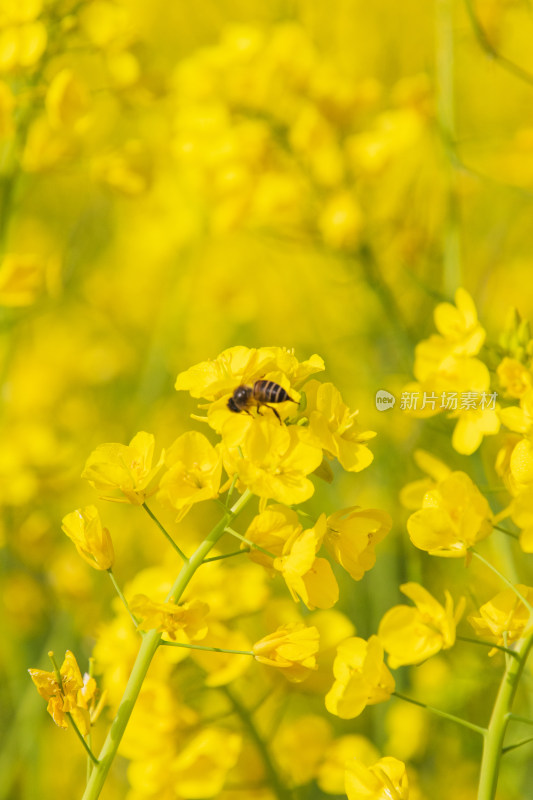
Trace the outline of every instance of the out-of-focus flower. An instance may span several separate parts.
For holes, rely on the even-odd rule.
[[[64,67],[53,79],[48,89],[45,101],[49,122],[53,128],[60,130],[75,131],[79,129],[89,110],[89,98],[87,90],[83,83],[77,78],[71,69]]]
[[[363,225],[362,211],[354,195],[348,192],[342,192],[334,195],[327,202],[319,218],[319,227],[325,243],[335,249],[352,249],[356,247],[359,241]]]
[[[0,81],[0,141],[12,135],[14,129],[13,120],[13,111],[15,103],[12,92],[8,84],[4,81]]]
[[[4,256],[0,268],[0,306],[19,307],[31,305],[43,291],[45,287],[47,265],[44,259],[35,255],[10,253]]]
[[[152,467],[155,440],[153,435],[145,432],[138,432],[128,445],[113,443],[99,445],[88,458],[82,475],[101,495],[102,499],[137,505],[142,505],[146,499],[148,486],[161,466],[163,455],[156,465]]]
[[[318,630],[314,627],[307,627],[301,623],[290,623],[281,627],[273,633],[268,635],[254,644],[253,649],[256,660],[264,664],[280,669],[288,680],[292,682],[300,682],[306,678],[310,670],[317,670],[316,657],[319,647],[319,637]]]
[[[171,765],[166,765],[170,769],[172,785],[179,796],[201,800],[218,796],[222,790],[228,773],[236,764],[241,748],[242,740],[239,734],[227,729],[212,727],[206,727],[182,748],[179,754]]]
[[[501,592],[489,601],[481,606],[479,610],[479,616],[471,615],[467,619],[479,636],[489,636],[497,644],[507,646],[528,634],[531,628],[530,612],[512,589],[508,589]],[[529,604],[533,606],[533,588],[517,583],[516,588]],[[490,654],[497,652],[493,650]]]
[[[373,459],[373,455],[367,446],[368,440],[376,435],[372,431],[361,431],[355,419],[359,411],[352,412],[343,401],[339,391],[330,383],[321,383],[312,379],[303,387],[307,400],[306,414],[309,418],[309,440],[322,448],[328,456],[336,458],[347,471],[357,472],[370,465]]]
[[[444,606],[437,602],[427,590],[415,583],[408,583],[400,586],[401,591],[415,602],[416,608],[399,604],[386,612],[379,625],[378,635],[389,657],[388,664],[393,669],[406,664],[418,664],[440,651],[451,648],[455,644],[456,625],[464,610],[464,598],[460,601],[454,614],[453,601],[449,592],[445,591],[446,602]]]
[[[282,725],[275,735],[272,745],[272,750],[277,763],[286,776],[289,786],[302,786],[309,783],[316,777],[319,765],[323,757],[324,751],[332,739],[332,725],[323,717],[312,714],[306,714]]]
[[[530,433],[533,427],[533,389],[528,387],[524,391],[520,396],[520,402],[519,406],[511,406],[499,410],[499,415],[502,422],[509,430],[526,435]]]
[[[178,604],[169,601],[162,603],[152,601],[146,595],[138,594],[130,600],[129,605],[133,614],[141,619],[138,627],[143,630],[155,629],[166,634],[175,642],[178,633],[184,633],[189,640],[194,641],[202,639],[206,636],[208,628],[206,618],[210,608],[206,603],[196,600],[189,602]]]
[[[349,638],[337,648],[337,656],[334,663],[334,672],[335,682],[326,697],[326,707],[329,712],[344,719],[349,719],[359,716],[366,706],[382,702],[388,700],[395,688],[395,680],[383,660],[383,647],[377,636],[371,636],[368,642],[358,637]]]
[[[251,666],[252,660],[249,654],[242,654],[197,650],[192,649],[190,653],[192,660],[196,663],[206,672],[205,683],[207,687],[225,686],[241,676]],[[209,647],[243,651],[249,653],[251,649],[248,637],[241,631],[237,629],[232,629],[217,621],[210,621],[208,633],[202,642],[202,647]]]
[[[103,696],[96,707],[95,700],[97,693],[96,682],[87,673],[82,677],[74,655],[71,651],[66,651],[65,658],[59,672],[59,679],[55,672],[49,672],[38,669],[28,669],[30,675],[39,693],[48,703],[47,709],[57,725],[63,728],[69,727],[65,716],[69,713],[83,736],[89,733],[90,727],[103,707]]]
[[[417,705],[406,703],[393,703],[387,710],[385,724],[387,739],[383,749],[387,752],[393,752],[404,761],[422,758],[429,747],[431,722],[425,708]]]
[[[533,553],[533,494],[530,489],[525,489],[513,499],[510,507],[510,511],[512,519],[521,530],[519,539],[522,550],[527,553]]]
[[[425,494],[422,508],[410,516],[406,524],[411,540],[415,546],[434,555],[448,557],[463,557],[470,547],[490,534],[492,527],[492,514],[487,501],[468,476],[462,472],[453,472]]]
[[[167,503],[179,512],[178,519],[182,519],[193,504],[218,496],[222,471],[222,464],[219,452],[204,435],[194,431],[181,434],[164,454],[164,462],[168,469],[163,475],[159,485],[158,500]]]
[[[518,360],[514,358],[505,357],[500,363],[497,368],[497,374],[501,384],[508,396],[519,399],[532,388],[533,378],[530,370]]]
[[[450,303],[442,303],[437,305],[434,311],[434,321],[440,335],[434,335],[416,346],[415,375],[419,381],[424,381],[432,374],[445,366],[446,359],[450,356],[475,356],[481,348],[485,340],[486,334],[479,322],[474,302],[468,292],[462,288],[458,288],[455,295],[455,306]]]
[[[390,757],[384,757],[370,767],[365,766],[362,762],[356,759],[350,760],[346,766],[345,788],[348,800],[389,800],[409,800],[409,788],[405,764],[397,759]]]
[[[41,11],[40,3],[34,3],[34,9],[22,14],[14,8],[15,4],[8,0],[8,4],[12,5],[11,9],[1,9],[2,16],[0,30],[0,73],[9,73],[19,69],[25,69],[33,67],[39,62],[46,48],[48,39],[46,27],[42,21],[37,19]]]
[[[425,494],[430,490],[434,488],[452,472],[444,463],[428,452],[420,449],[414,452],[413,456],[414,460],[419,468],[428,475],[428,477],[414,481],[403,487],[400,493],[400,501],[407,509],[416,510],[422,506]]]
[[[137,197],[146,193],[152,184],[153,176],[153,159],[145,144],[136,140],[130,140],[124,144],[122,148],[100,156],[93,163],[94,178],[116,192],[129,197]]]
[[[74,543],[78,552],[85,561],[98,570],[109,570],[114,564],[114,552],[112,540],[108,530],[102,524],[97,508],[92,505],[82,509],[78,509],[66,515],[62,521],[62,530]]]
[[[345,790],[345,781],[346,765],[350,760],[355,758],[360,762],[369,767],[379,759],[379,753],[377,749],[367,737],[357,734],[352,734],[337,738],[326,748],[323,759],[318,771],[317,782],[321,790],[327,794],[342,795]]]
[[[324,609],[330,608],[337,602],[339,593],[338,585],[330,565],[326,559],[316,557],[317,552],[321,545],[326,531],[326,522],[325,515],[321,515],[315,526],[298,533],[285,544],[283,555],[274,560],[274,568],[281,572],[292,595],[296,601],[299,596],[309,609],[319,608]]]
[[[374,566],[376,558],[374,548],[388,533],[392,525],[392,519],[387,513],[376,509],[364,509],[354,506],[334,513],[327,518],[327,525],[324,541],[325,546],[330,554],[350,575],[355,580],[360,580],[366,572]]]

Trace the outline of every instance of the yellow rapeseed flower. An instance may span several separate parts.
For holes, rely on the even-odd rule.
[[[48,703],[47,710],[59,727],[67,728],[68,724],[66,716],[68,712],[83,736],[88,734],[92,723],[100,712],[103,705],[103,697],[98,705],[94,705],[97,694],[96,682],[87,673],[82,677],[75,657],[71,651],[67,650],[64,661],[59,671],[59,680],[55,672],[50,672],[38,669],[28,669],[29,673],[39,693]]]
[[[282,556],[284,547],[288,541],[292,540],[300,534],[302,530],[297,513],[284,505],[268,505],[265,510],[254,517],[245,534],[245,538],[276,556]],[[272,567],[273,559],[253,546],[250,550],[250,559],[267,567]]]
[[[366,766],[370,766],[378,760],[379,752],[373,743],[365,736],[358,734],[349,734],[335,739],[326,749],[317,776],[317,782],[321,790],[327,794],[344,795],[346,765],[351,759],[355,758]]]
[[[229,448],[223,446],[224,467],[230,476],[237,473],[240,483],[254,494],[266,500],[271,499],[286,505],[301,503],[310,498],[314,492],[314,486],[307,476],[319,466],[322,460],[322,451],[303,437],[301,428],[294,426],[286,427],[265,418],[258,418],[248,429],[240,444]]]
[[[335,681],[325,699],[326,707],[329,712],[343,719],[351,719],[360,715],[366,706],[382,702],[388,700],[395,688],[395,680],[383,660],[383,647],[377,636],[371,636],[368,641],[358,637],[349,638],[339,645],[334,665],[334,673]]]
[[[504,357],[497,368],[497,374],[501,384],[508,396],[519,399],[532,388],[533,378],[531,370],[515,358]]]
[[[218,449],[214,447],[204,435],[194,431],[189,431],[177,438],[164,454],[164,463],[168,469],[163,475],[159,484],[158,500],[166,503],[179,512],[178,519],[182,519],[193,504],[218,496],[222,471],[222,462]]]
[[[132,612],[135,616],[140,618],[139,628],[146,631],[153,629],[168,635],[171,640],[175,641],[178,633],[184,633],[189,640],[194,641],[202,639],[206,636],[208,628],[206,618],[210,608],[206,603],[196,600],[178,604],[171,602],[154,602],[144,594],[138,594],[131,599],[129,605]]]
[[[407,527],[411,540],[415,546],[434,555],[448,557],[460,557],[465,556],[469,548],[490,534],[492,527],[492,515],[488,502],[468,476],[462,472],[453,472],[425,494],[422,507],[408,518]]]
[[[113,544],[109,532],[102,524],[97,508],[92,505],[82,509],[78,509],[66,515],[62,521],[62,530],[74,543],[79,554],[85,561],[98,570],[109,570],[114,564],[114,553]]]
[[[522,638],[529,633],[532,623],[529,610],[512,589],[505,589],[479,608],[479,615],[469,615],[468,620],[478,635],[483,637],[487,636],[497,644],[506,646]],[[517,584],[516,588],[529,604],[533,604],[533,588],[522,584]]]
[[[327,518],[327,527],[324,539],[325,547],[333,558],[346,570],[354,580],[360,580],[366,572],[374,566],[376,560],[375,547],[388,533],[392,525],[392,519],[387,513],[377,509],[361,509],[357,505],[334,513]]]
[[[89,109],[89,99],[87,90],[79,78],[68,68],[64,68],[53,78],[48,89],[45,100],[46,111],[52,128],[61,130],[74,131],[78,130],[86,117]]]
[[[322,544],[326,531],[326,522],[325,515],[321,515],[314,527],[294,534],[293,538],[286,543],[283,549],[283,555],[274,560],[274,568],[281,573],[295,601],[300,598],[309,609],[319,608],[324,609],[330,608],[337,602],[339,594],[338,585],[329,562],[323,558],[317,558],[316,554]]]
[[[388,664],[393,669],[406,664],[418,664],[442,650],[451,648],[455,644],[456,624],[464,611],[464,597],[459,603],[454,613],[453,601],[449,592],[445,591],[446,602],[444,606],[437,602],[425,588],[416,583],[411,582],[400,586],[401,591],[414,602],[416,607],[398,605],[386,612],[379,625],[378,635],[389,657]]]
[[[426,451],[418,449],[414,452],[413,457],[418,467],[429,476],[410,483],[403,487],[400,493],[400,501],[407,509],[416,510],[422,506],[424,497],[427,492],[436,487],[438,483],[449,475],[451,471],[442,461]]]
[[[331,724],[324,717],[317,714],[304,714],[294,719],[288,720],[282,724],[275,734],[272,744],[272,751],[277,763],[286,777],[287,783],[292,787],[304,786],[315,779],[326,748],[330,743],[333,734]]]
[[[118,502],[142,505],[146,499],[148,486],[162,464],[162,456],[156,465],[152,467],[155,440],[153,435],[145,432],[138,432],[128,445],[113,443],[99,445],[88,458],[82,475],[99,492],[102,499]]]
[[[280,669],[288,680],[292,682],[300,682],[308,676],[310,670],[317,670],[316,655],[319,649],[319,637],[318,630],[314,627],[308,627],[301,623],[290,623],[281,627],[276,631],[264,637],[253,645],[253,650],[256,660],[264,664]]]
[[[308,401],[305,412],[309,419],[309,426],[306,432],[309,436],[309,441],[322,448],[329,457],[337,459],[345,470],[357,472],[370,465],[373,459],[373,455],[367,446],[368,440],[375,436],[374,432],[361,430],[355,419],[359,411],[351,411],[343,401],[339,391],[330,383],[321,383],[313,379],[302,387]]]
[[[44,290],[46,281],[47,262],[40,257],[32,254],[9,253],[4,256],[0,266],[0,306],[19,307],[31,305]]]
[[[409,788],[405,764],[394,757],[384,757],[370,767],[365,766],[359,759],[352,759],[346,765],[345,788],[348,800],[409,800]]]
[[[177,796],[187,798],[210,798],[219,796],[222,790],[228,773],[236,764],[241,748],[242,740],[240,734],[225,728],[205,727],[181,748],[173,763],[163,765],[169,773],[170,783]]]
[[[242,346],[235,346],[224,351],[214,360],[202,362],[179,374],[175,384],[176,391],[187,390],[194,398],[204,398],[210,401],[214,401],[224,396],[229,397],[237,386],[244,384],[250,385],[271,373],[283,373],[289,380],[291,385],[298,386],[310,375],[324,369],[324,362],[317,354],[303,362],[298,362],[292,351],[278,347],[249,348]]]

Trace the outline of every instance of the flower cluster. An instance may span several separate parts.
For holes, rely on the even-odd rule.
[[[185,431],[156,458],[155,436],[139,431],[128,444],[110,443],[99,445],[88,457],[82,474],[102,499],[142,508],[155,522],[184,564],[174,580],[169,570],[143,570],[122,592],[113,573],[115,556],[111,536],[94,505],[66,514],[62,528],[85,561],[98,570],[108,572],[121,600],[115,620],[101,630],[95,653],[112,709],[119,709],[114,725],[120,725],[121,692],[128,692],[127,676],[134,660],[136,635],[160,649],[151,678],[145,682],[124,742],[137,781],[154,768],[156,756],[139,758],[131,740],[142,733],[138,725],[151,707],[155,714],[163,702],[171,709],[181,702],[168,685],[177,680],[180,691],[186,692],[188,670],[173,677],[174,666],[187,660],[190,669],[199,669],[206,688],[224,690],[233,699],[234,686],[256,661],[274,680],[325,684],[337,644],[341,647],[333,668],[338,682],[328,695],[328,707],[343,716],[353,716],[356,676],[363,675],[366,687],[359,692],[357,714],[367,703],[385,700],[395,686],[383,660],[383,649],[376,636],[368,645],[361,639],[346,639],[355,631],[342,614],[330,611],[339,598],[339,586],[328,556],[358,582],[376,563],[375,549],[388,533],[393,522],[384,510],[355,506],[314,516],[299,506],[314,495],[317,480],[333,481],[340,468],[355,474],[370,465],[373,457],[368,444],[374,433],[363,430],[335,387],[310,377],[325,367],[319,355],[300,363],[291,351],[277,347],[258,348],[232,347],[213,361],[203,362],[177,375],[176,388],[204,401],[202,416],[192,415],[207,424],[207,433]],[[162,745],[181,796],[197,797],[220,791],[240,752],[241,736],[226,731],[234,744],[222,760],[215,754],[223,729],[202,725],[203,745],[197,734],[198,716],[180,709],[185,718],[174,746]],[[270,619],[265,633],[251,645],[249,631],[232,620],[264,610],[270,577],[281,576],[287,590],[283,608]],[[189,513],[192,518],[200,503],[222,509],[223,519],[199,545],[180,535]],[[241,550],[208,557],[223,535],[237,538]],[[258,507],[242,531],[235,530],[237,517],[254,496]],[[173,537],[160,521],[160,513],[174,516],[178,533]],[[242,410],[229,402],[242,386],[249,401]],[[202,777],[186,778],[197,772],[201,749],[210,754]],[[248,554],[248,560],[228,569],[225,559]],[[299,610],[299,600],[312,612],[326,617],[304,617]],[[136,663],[149,664],[140,648]],[[63,698],[61,687],[52,696]]]

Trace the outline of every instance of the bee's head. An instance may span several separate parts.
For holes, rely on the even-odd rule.
[[[227,406],[231,412],[239,413],[240,409],[237,406],[233,397],[230,397],[228,401]]]

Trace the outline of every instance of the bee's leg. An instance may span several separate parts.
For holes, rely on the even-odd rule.
[[[247,409],[246,408],[242,410],[246,411],[244,412],[246,413],[253,418],[253,414],[251,414],[251,412]]]
[[[265,404],[264,403],[265,407],[266,407],[273,411],[275,415],[278,419],[280,423],[280,425],[283,425],[283,423],[276,409],[269,405]]]
[[[261,416],[263,416],[261,410],[260,412],[260,408],[259,404],[256,408],[257,414]]]

